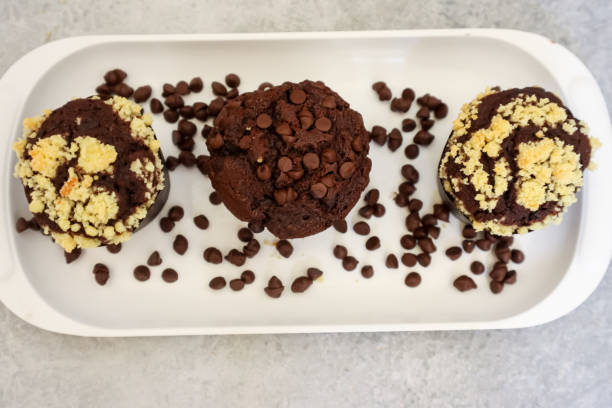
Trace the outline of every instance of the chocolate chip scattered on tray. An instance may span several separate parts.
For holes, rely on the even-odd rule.
[[[21,217],[19,217],[16,222],[16,230],[18,233],[22,233],[23,232],[29,228],[29,224],[27,220],[25,218]]]
[[[150,277],[150,271],[148,267],[144,265],[139,265],[134,269],[133,273],[134,277],[139,281],[145,281],[149,279]]]
[[[323,273],[320,269],[312,267],[311,267],[307,269],[307,275],[312,281],[316,280],[322,276],[324,274]]]
[[[276,248],[280,255],[286,258],[289,258],[293,252],[293,247],[289,241],[285,240],[281,240],[276,243]]]
[[[158,266],[162,264],[162,259],[159,252],[157,251],[153,251],[155,252],[152,252],[147,261],[147,265],[152,266]]]
[[[470,269],[473,274],[479,275],[483,273],[484,273],[485,269],[484,264],[478,261],[471,262]]]
[[[262,222],[260,221],[252,221],[248,223],[248,227],[251,231],[255,233],[259,233],[263,232],[265,228]]]
[[[342,260],[342,264],[344,269],[348,271],[352,271],[353,270],[357,267],[358,263],[357,259],[352,256],[345,256]]]
[[[455,246],[448,248],[445,252],[446,256],[450,259],[452,260],[456,260],[461,256],[462,252],[461,248],[457,246]]]
[[[223,289],[226,285],[226,279],[220,276],[216,277],[212,278],[209,283],[209,287],[214,290],[218,290]]]
[[[230,288],[234,291],[239,291],[243,289],[245,285],[245,283],[243,280],[239,279],[231,279],[229,283]]]
[[[169,217],[162,217],[160,220],[160,227],[162,231],[167,233],[171,231],[174,227],[176,222],[172,221]]]
[[[472,252],[476,244],[475,241],[466,239],[462,241],[462,247],[465,252],[470,253]]]
[[[402,129],[405,132],[409,132],[413,131],[416,127],[416,123],[413,119],[407,118],[405,119],[403,119],[401,123]],[[417,149],[417,153],[418,155],[418,151]],[[416,145],[411,145],[414,146]]]
[[[106,284],[108,280],[110,275],[109,268],[105,265],[101,263],[96,263],[93,268],[93,272],[96,282],[100,285],[104,285]]]
[[[243,245],[243,252],[247,257],[251,258],[255,256],[259,251],[260,250],[260,246],[259,242],[255,239],[251,239],[244,247]]]
[[[107,244],[106,247],[107,251],[113,254],[116,254],[120,252],[122,248],[122,244],[120,243],[116,244]]]
[[[525,258],[524,254],[521,250],[515,249],[514,248],[511,252],[511,259],[513,263],[515,263],[519,264],[523,262]]]
[[[296,278],[293,282],[291,286],[291,291],[295,293],[302,293],[306,291],[311,285],[312,281],[309,277],[305,276],[301,276]]]
[[[366,265],[361,268],[361,274],[364,278],[368,279],[374,276],[374,268],[370,265]]]
[[[64,255],[66,263],[67,264],[69,264],[73,262],[79,258],[82,252],[81,248],[76,247],[72,252],[68,252],[64,251]]]
[[[173,249],[180,255],[184,255],[188,248],[188,241],[186,237],[180,234],[178,234],[175,238],[174,242],[173,243]]]
[[[236,88],[240,85],[241,81],[239,76],[237,74],[231,73],[226,75],[225,79],[225,83],[231,88]]]
[[[385,82],[381,81],[377,81],[379,82],[375,82],[372,86],[372,88],[378,95],[378,97],[380,101],[384,101],[391,100],[392,96],[391,90],[388,87]]]
[[[210,202],[214,205],[219,205],[223,202],[222,201],[220,197],[216,192],[212,192],[209,196],[209,198]]]
[[[462,292],[477,288],[477,286],[473,279],[466,275],[462,275],[455,279],[453,283],[456,289]]]
[[[387,131],[384,127],[376,125],[374,127],[373,125],[371,132],[370,131],[371,136],[371,140],[372,140],[376,143],[381,146],[384,146],[387,140]]]
[[[140,103],[144,102],[149,99],[152,93],[152,89],[150,85],[146,85],[144,86],[138,87],[134,92],[133,96],[136,103]]]
[[[178,274],[175,269],[169,268],[167,268],[163,270],[162,275],[161,275],[163,280],[168,283],[172,283],[178,280]]]
[[[340,259],[344,259],[348,254],[347,248],[341,245],[336,245],[333,250],[333,253],[336,258]]]
[[[265,293],[269,296],[273,298],[279,298],[284,290],[284,286],[283,286],[281,281],[276,276],[272,276],[269,280],[268,282],[268,286],[264,288]]]
[[[223,259],[223,258],[222,254],[220,250],[214,247],[209,247],[204,250],[203,255],[204,259],[209,263],[218,264],[222,263]]]
[[[399,263],[397,257],[393,254],[389,254],[386,258],[385,263],[386,267],[392,269],[396,269],[399,267]]]
[[[193,77],[189,83],[189,88],[191,92],[195,92],[196,93],[201,92],[204,86],[203,83],[202,79],[199,77]]]
[[[411,287],[417,287],[421,282],[421,277],[419,273],[415,272],[411,272],[406,275],[404,282],[406,286]]]
[[[254,237],[253,233],[250,229],[246,228],[242,228],[238,231],[237,235],[239,240],[243,242],[248,243]]]
[[[506,276],[503,281],[504,284],[513,284],[515,283],[517,278],[517,274],[515,270],[510,270],[506,275]]]
[[[184,215],[184,211],[182,207],[177,205],[175,205],[169,209],[168,216],[170,219],[176,222],[180,221],[183,217]]]
[[[366,246],[366,249],[371,250],[371,251],[380,248],[380,240],[377,236],[373,236],[367,239],[365,246]]]
[[[493,269],[489,274],[492,280],[500,282],[502,282],[506,276],[508,272],[508,271],[505,265],[498,265],[493,267]]]
[[[485,238],[480,239],[476,240],[476,246],[480,249],[484,251],[488,251],[490,250],[492,245],[491,241]]]
[[[417,158],[419,154],[419,146],[413,143],[407,146],[404,151],[406,157],[409,159],[413,160]]]
[[[489,286],[492,293],[496,294],[500,293],[503,289],[504,284],[501,282],[497,282],[499,281],[492,280],[491,282],[490,280]]]
[[[243,266],[246,261],[246,255],[238,250],[236,249],[231,249],[227,255],[225,257],[226,260],[232,264],[238,266]]]
[[[241,277],[240,278],[245,284],[249,284],[253,283],[255,279],[255,275],[253,271],[249,270],[246,270],[241,273]]]
[[[356,223],[353,227],[353,229],[357,234],[362,235],[367,235],[370,233],[370,229],[369,225],[365,222],[361,221]]]
[[[429,254],[425,253],[421,253],[417,255],[417,260],[420,265],[424,267],[428,267],[430,265],[431,261],[431,257]]]
[[[198,215],[193,218],[193,220],[195,225],[200,229],[204,230],[208,228],[209,226],[209,222],[208,218],[204,215]]]
[[[501,247],[498,243],[495,250],[495,254],[498,259],[504,263],[508,263],[510,261],[511,257],[511,250],[507,247],[503,245]]]
[[[408,267],[412,267],[416,265],[418,258],[417,256],[411,253],[404,253],[401,258],[402,264],[403,264]]]

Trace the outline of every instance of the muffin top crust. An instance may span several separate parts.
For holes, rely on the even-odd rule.
[[[23,119],[24,136],[12,146],[18,158],[14,173],[23,183],[30,210],[45,234],[50,234],[67,253],[76,248],[88,248],[106,244],[115,244],[127,240],[145,216],[160,190],[164,189],[164,176],[159,143],[151,127],[152,119],[150,114],[143,114],[140,106],[122,97],[116,96],[105,100],[95,97],[73,100],[53,111],[45,110],[41,116]]]
[[[508,235],[527,232],[561,221],[561,214],[576,201],[576,194],[583,182],[583,170],[591,164],[592,149],[599,145],[597,139],[589,138],[586,124],[576,119],[557,96],[538,87],[516,88],[502,91],[498,88],[488,89],[471,102],[464,105],[458,117],[453,124],[453,129],[443,153],[439,173],[443,188],[460,211],[470,219],[475,229],[489,231],[497,235]]]

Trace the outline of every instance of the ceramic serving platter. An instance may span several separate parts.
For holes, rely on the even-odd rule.
[[[564,47],[540,36],[515,30],[467,30],[199,35],[100,36],[71,38],[43,45],[16,62],[0,80],[0,128],[3,181],[0,203],[0,254],[3,265],[0,271],[0,299],[9,309],[28,322],[48,330],[79,335],[98,336],[471,329],[523,327],[544,323],[564,315],[584,301],[602,278],[611,257],[609,204],[612,200],[612,146],[610,121],[602,94],[588,69]],[[491,266],[494,255],[477,250],[452,262],[442,254],[445,249],[460,242],[461,223],[455,219],[443,224],[431,266],[389,270],[383,265],[387,253],[403,254],[398,240],[404,233],[405,210],[394,205],[393,196],[401,180],[400,167],[407,162],[402,149],[394,153],[373,143],[371,153],[373,164],[370,186],[380,189],[387,215],[370,221],[373,233],[381,238],[382,248],[367,252],[364,237],[331,229],[312,237],[292,241],[295,253],[288,259],[280,257],[274,247],[275,238],[267,232],[257,235],[263,250],[240,269],[228,263],[213,266],[203,260],[202,251],[212,245],[225,252],[240,245],[235,233],[243,225],[222,206],[213,206],[208,199],[212,185],[195,169],[179,168],[171,174],[171,193],[165,210],[176,203],[184,207],[186,216],[169,235],[162,232],[155,221],[141,230],[114,256],[103,248],[88,250],[75,262],[67,266],[61,249],[48,238],[33,232],[15,233],[16,217],[29,215],[20,182],[12,176],[15,158],[10,146],[21,133],[21,119],[61,105],[72,98],[92,95],[106,70],[118,67],[125,69],[130,86],[152,84],[155,96],[160,96],[162,84],[201,75],[205,82],[204,93],[188,95],[187,103],[212,100],[210,83],[233,71],[241,75],[241,92],[254,89],[262,82],[322,80],[362,113],[367,129],[375,125],[399,129],[402,118],[415,116],[415,107],[406,115],[391,112],[387,103],[380,103],[371,88],[373,81],[384,80],[396,94],[411,86],[419,96],[427,91],[448,103],[449,115],[431,128],[436,140],[413,162],[422,176],[415,196],[423,200],[425,212],[440,199],[436,185],[436,164],[459,107],[488,86],[515,87],[538,85],[559,94],[574,113],[589,124],[592,134],[604,143],[595,157],[599,170],[587,173],[579,202],[570,208],[562,224],[515,238],[515,246],[525,251],[527,261],[517,266],[518,280],[496,296],[489,291],[487,275],[473,276],[479,288],[462,294],[451,283],[477,259]],[[331,254],[335,244],[342,244],[363,264],[373,264],[375,277],[365,280],[357,270],[348,273]],[[234,279],[246,268],[256,272],[256,281],[239,292],[210,290],[208,283],[214,275]],[[313,266],[325,271],[323,277],[301,295],[288,290],[292,280]],[[157,249],[165,260],[145,283],[134,279],[132,271]],[[170,139],[171,127],[157,114],[153,125],[166,155],[178,154]],[[270,276],[277,275],[287,287],[280,300],[268,297],[263,290]],[[106,286],[97,285],[90,270],[97,261],[106,263],[112,274]],[[182,257],[173,252],[172,241],[179,232],[189,238],[189,250]],[[402,282],[409,271],[418,271],[424,279],[418,288],[409,288]],[[169,285],[159,277],[166,266],[179,271],[179,281]],[[212,223],[207,231],[198,230],[190,219],[204,213]],[[358,221],[357,207],[346,217],[350,225]],[[196,154],[205,152],[204,140],[197,137]],[[404,134],[404,147],[415,132]]]

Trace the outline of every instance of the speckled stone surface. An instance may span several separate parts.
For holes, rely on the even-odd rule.
[[[0,407],[151,407],[155,406],[332,407],[356,406],[373,407],[612,407],[612,274],[610,270],[594,294],[574,312],[545,326],[519,330],[466,332],[238,336],[106,339],[80,338],[49,333],[29,326],[0,305]],[[374,1],[262,1],[244,8],[239,1],[75,1],[33,1],[1,0],[0,5],[0,74],[24,53],[50,40],[81,34],[343,30],[399,28],[500,27],[535,31],[564,44],[582,59],[598,79],[608,103],[612,107],[612,78],[608,67],[612,64],[612,4],[609,0],[513,1]]]

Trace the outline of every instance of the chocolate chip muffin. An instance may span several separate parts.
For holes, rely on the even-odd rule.
[[[13,147],[18,157],[14,176],[21,178],[34,220],[45,234],[49,234],[68,253],[77,248],[89,248],[107,244],[117,244],[128,239],[133,231],[158,213],[168,196],[168,181],[163,169],[160,145],[151,127],[152,115],[142,113],[142,108],[122,97],[116,96],[105,100],[95,97],[73,100],[53,111],[47,110],[40,116],[23,120],[24,137],[16,142]]]
[[[369,149],[368,138],[361,115],[355,111],[337,94],[321,83],[306,80],[298,84],[288,82],[270,89],[246,93],[228,103],[215,120],[215,128],[207,140],[210,157],[208,173],[214,187],[229,210],[242,221],[261,222],[276,236],[283,239],[305,237],[322,231],[347,215],[368,183],[371,164],[368,154]]]
[[[564,211],[577,200],[576,195],[583,183],[583,170],[590,166],[592,150],[600,143],[595,139],[589,138],[586,124],[573,117],[570,111],[557,96],[538,87],[503,90],[498,88],[488,89],[471,102],[464,105],[453,125],[453,130],[444,149],[439,169],[439,174],[443,191],[461,214],[467,217],[476,230],[486,230],[497,235],[509,235],[539,229],[549,224],[556,224],[560,222]]]

